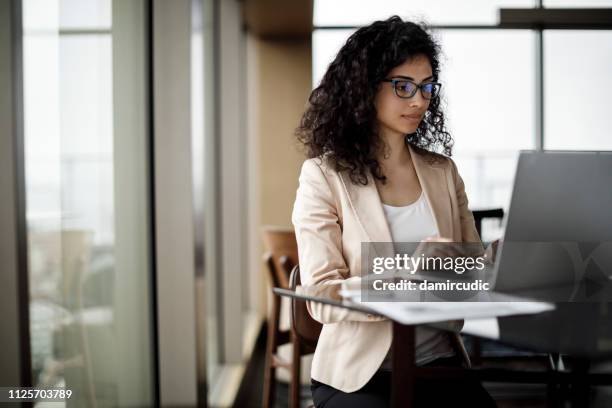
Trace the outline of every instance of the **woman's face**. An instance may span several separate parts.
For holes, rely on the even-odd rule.
[[[393,84],[389,82],[382,82],[375,97],[375,104],[380,134],[389,136],[394,135],[402,136],[415,132],[429,107],[430,100],[424,98],[419,89],[412,98],[404,99],[398,97],[395,93]],[[425,55],[418,54],[390,71],[385,79],[407,79],[419,84],[433,81],[431,64]]]

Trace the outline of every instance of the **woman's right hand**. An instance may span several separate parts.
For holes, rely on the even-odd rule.
[[[422,253],[426,257],[451,257],[462,256],[461,243],[455,243],[451,238],[436,236],[430,236],[421,240],[414,253],[413,256],[421,256]]]

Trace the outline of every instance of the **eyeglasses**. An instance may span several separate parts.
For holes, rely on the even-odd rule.
[[[423,97],[423,98],[429,100],[434,98],[439,95],[442,84],[434,82],[427,82],[419,84],[407,79],[384,79],[383,82],[388,82],[392,83],[396,95],[401,98],[405,99],[412,98],[416,93],[419,88]]]

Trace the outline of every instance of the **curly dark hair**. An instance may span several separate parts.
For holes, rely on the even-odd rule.
[[[438,79],[440,47],[428,32],[425,25],[404,21],[399,16],[393,16],[386,20],[375,22],[359,29],[349,37],[328,68],[318,87],[313,90],[308,100],[308,105],[296,131],[296,136],[306,149],[306,153],[309,158],[325,155],[337,171],[347,170],[353,183],[366,185],[368,181],[367,172],[371,171],[372,175],[384,183],[386,179],[376,156],[384,145],[377,131],[377,114],[374,101],[379,85],[392,69],[414,56],[421,54],[426,56],[431,64],[434,81]],[[450,157],[453,140],[445,128],[445,119],[440,107],[440,94],[431,100],[427,111],[415,133],[406,135],[405,140],[423,154],[430,152],[437,156],[438,151]]]

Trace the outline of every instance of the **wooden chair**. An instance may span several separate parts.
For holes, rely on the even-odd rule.
[[[474,218],[477,231],[482,240],[482,221],[485,219],[496,219],[501,222],[504,216],[504,210],[501,208],[494,208],[490,209],[485,209],[472,211]],[[470,345],[470,358],[473,365],[478,366],[482,365],[482,343],[479,338],[473,337],[466,342]]]
[[[493,209],[488,209],[474,210],[472,213],[474,217],[476,229],[480,237],[482,234],[482,221],[485,219],[496,219],[501,222],[504,216],[504,212],[503,208],[491,208]]]
[[[307,354],[314,353],[322,327],[322,324],[313,319],[310,315],[307,309],[306,302],[293,298],[291,301],[290,314],[291,340],[293,347],[292,378],[298,378],[297,387],[292,385],[297,383],[292,380],[291,397],[292,400],[299,400],[299,391],[300,357]],[[296,287],[301,284],[300,279],[299,265],[295,265],[291,271],[289,281],[290,289],[295,291]]]
[[[276,368],[281,367],[287,369],[290,373],[289,407],[294,408],[299,408],[301,356],[314,352],[314,348],[301,345],[294,337],[291,330],[280,330],[281,298],[272,294],[272,306],[269,312],[267,331],[267,341],[264,380],[263,407],[269,408],[274,405],[276,385]],[[267,267],[268,276],[271,287],[276,287],[290,289],[290,274],[292,269],[298,262],[297,244],[293,230],[273,227],[265,227],[263,237],[268,251],[264,256],[264,261]],[[286,361],[277,354],[280,346],[289,343],[293,344],[292,356],[291,361]]]
[[[281,299],[273,293],[272,298],[272,306],[269,312],[267,323],[267,337],[264,378],[263,403],[263,408],[270,408],[274,406],[276,386],[276,368],[281,367],[290,369],[291,363],[284,360],[277,355],[278,347],[290,342],[290,330],[280,330],[280,319]],[[283,279],[278,278],[279,272],[274,263],[273,255],[268,251],[264,256],[264,261],[267,266],[268,273],[272,287],[288,288],[288,283],[286,286],[282,284]]]

